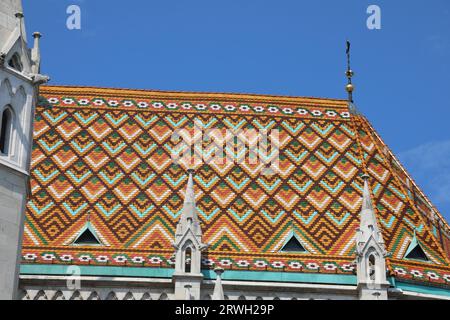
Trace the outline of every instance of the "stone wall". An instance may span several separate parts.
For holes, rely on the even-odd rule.
[[[0,165],[0,257],[0,289],[0,300],[9,299],[17,297],[16,292],[19,268],[19,260],[22,237],[23,215],[26,197],[26,181],[25,177],[16,171],[4,166]]]

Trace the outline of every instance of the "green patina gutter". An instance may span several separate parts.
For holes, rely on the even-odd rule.
[[[222,276],[222,280],[248,281],[271,282],[302,283],[327,284],[334,285],[351,285],[356,286],[357,280],[355,275],[326,274],[314,273],[275,272],[265,271],[247,271],[227,270]],[[175,270],[171,268],[124,267],[112,266],[79,266],[81,275],[87,276],[122,277],[161,278],[171,278]],[[71,275],[74,273],[68,271],[69,265],[21,264],[20,271],[20,275],[43,275],[60,276]],[[450,297],[450,290],[444,288],[423,286],[396,281],[391,276],[388,280],[393,287],[407,291],[417,292],[418,293]],[[215,279],[215,272],[212,270],[201,270],[206,279]]]
[[[131,277],[154,278],[171,278],[174,271],[174,269],[168,268],[157,268],[135,267],[100,266],[89,266],[77,265],[80,269],[80,274],[84,276],[94,276],[117,277]],[[22,264],[20,267],[20,275],[39,275],[68,276],[73,275],[73,272],[67,269],[74,266],[68,265],[55,265],[33,264]]]
[[[422,294],[435,295],[441,296],[450,297],[450,290],[440,287],[423,286],[415,284],[403,282],[397,280],[395,284],[395,287],[404,291],[408,291]]]
[[[223,274],[222,279],[226,280],[247,281],[282,282],[299,283],[315,283],[328,284],[351,285],[356,285],[356,275],[350,275],[307,273],[280,272],[260,271],[246,271],[228,270]],[[78,266],[80,269],[80,273],[84,276],[130,277],[155,278],[171,278],[175,270],[171,268],[124,267],[112,266]],[[69,265],[22,264],[20,270],[21,275],[55,275],[59,276],[72,275],[72,271],[68,272]],[[215,272],[212,270],[201,270],[206,279],[216,279]]]

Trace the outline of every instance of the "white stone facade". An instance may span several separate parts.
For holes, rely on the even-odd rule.
[[[22,9],[21,0],[7,0],[1,2],[0,7],[0,299],[12,299],[17,298],[17,290],[21,244],[22,238],[24,213],[29,187],[28,174],[32,143],[32,134],[34,111],[39,84],[45,82],[47,78],[38,74],[39,70],[40,56],[38,48],[40,34],[35,35],[37,47],[32,51],[27,48],[23,17],[20,13]]]
[[[81,288],[72,290],[67,287],[67,278],[58,276],[36,276],[22,275],[19,297],[24,300],[177,300],[172,279],[93,277],[81,276]],[[347,285],[310,284],[270,282],[236,281],[223,280],[224,300],[246,300],[250,301],[265,300],[360,300],[360,293],[357,286]],[[391,289],[387,291],[387,300],[427,300],[450,300],[450,297]],[[200,300],[214,300],[213,296],[215,280],[203,280],[201,284],[201,295]]]

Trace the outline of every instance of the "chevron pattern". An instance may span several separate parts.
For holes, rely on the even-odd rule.
[[[44,87],[41,94],[52,104],[52,108],[37,106],[31,171],[32,196],[28,205],[24,238],[24,262],[45,263],[50,256],[54,256],[53,263],[65,263],[64,256],[83,262],[79,258],[87,255],[89,263],[129,264],[167,266],[173,265],[171,243],[183,203],[188,163],[175,164],[170,157],[176,145],[170,138],[176,129],[185,129],[190,133],[198,122],[206,128],[225,130],[258,129],[279,130],[281,143],[278,172],[270,176],[260,175],[260,166],[245,161],[241,164],[230,162],[220,164],[195,163],[196,200],[205,242],[211,244],[205,255],[205,267],[219,264],[224,267],[294,271],[299,268],[309,269],[316,264],[318,272],[332,272],[351,273],[354,256],[354,234],[358,226],[363,184],[361,174],[367,171],[372,178],[373,197],[386,245],[393,258],[399,261],[415,229],[418,238],[433,261],[427,268],[443,277],[449,272],[448,263],[450,244],[447,224],[416,186],[367,121],[362,116],[350,116],[345,102],[337,100],[304,99],[299,101],[271,97],[188,95],[116,90],[105,90],[103,97],[97,89]],[[83,226],[88,216],[101,237],[110,245],[107,249],[65,247]],[[300,255],[280,253],[285,240],[295,230],[309,255]],[[241,150],[241,158],[249,153]]]

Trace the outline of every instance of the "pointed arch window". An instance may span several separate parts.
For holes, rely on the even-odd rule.
[[[12,68],[20,72],[24,71],[23,70],[23,66],[21,60],[21,59],[18,53],[15,53],[10,59],[8,62],[8,65]]]
[[[192,254],[192,250],[189,246],[185,251],[185,260],[184,258],[185,266],[185,273],[190,273],[191,271],[191,264]]]
[[[159,298],[159,300],[169,300],[168,295],[166,293],[162,293]]]
[[[369,279],[373,281],[377,280],[376,279],[376,259],[374,254],[369,255],[368,266]]]
[[[8,155],[10,154],[10,150],[13,131],[13,114],[12,110],[10,106],[6,106],[1,115],[0,132],[0,153],[4,155]]]

